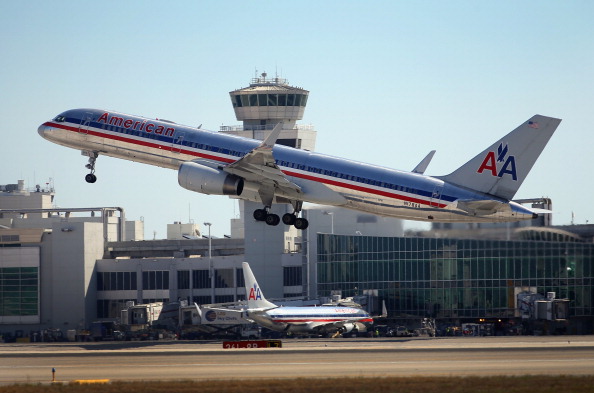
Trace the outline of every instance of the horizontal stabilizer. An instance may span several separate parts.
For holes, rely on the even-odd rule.
[[[462,200],[457,200],[457,208],[465,211],[475,216],[484,216],[493,214],[498,212],[507,211],[511,209],[508,203],[501,202],[494,200],[470,200],[466,201]]]
[[[528,209],[534,213],[535,214],[541,215],[542,214],[551,214],[554,212],[551,210],[539,208],[535,208],[529,207],[526,209]]]

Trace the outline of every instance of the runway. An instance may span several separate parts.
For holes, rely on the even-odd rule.
[[[223,349],[220,342],[182,341],[79,343],[0,344],[0,384],[51,382],[53,367],[56,371],[56,381],[68,381],[86,379],[108,379],[112,381],[153,380],[210,380],[255,378],[354,377],[418,376],[557,375],[594,375],[594,336],[555,336],[543,337],[517,336],[472,338],[465,337],[392,339],[289,339],[283,341],[283,348],[257,349]]]

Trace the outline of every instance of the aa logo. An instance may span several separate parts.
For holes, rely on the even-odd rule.
[[[262,298],[261,292],[259,287],[255,284],[254,283],[254,287],[250,289],[248,300],[261,300]]]
[[[489,151],[485,157],[477,172],[482,173],[485,171],[496,177],[502,177],[507,174],[511,176],[514,181],[517,181],[517,176],[515,156],[511,155],[508,156],[508,146],[501,143],[497,150],[497,157],[495,152]]]

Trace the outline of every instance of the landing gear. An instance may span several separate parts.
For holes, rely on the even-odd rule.
[[[265,220],[267,215],[268,215],[267,211],[264,209],[256,209],[253,214],[254,219],[257,221],[263,221]]]
[[[253,214],[254,219],[258,221],[265,221],[267,225],[276,226],[280,223],[280,218],[277,214],[268,213],[267,209],[256,209]]]
[[[280,223],[281,219],[277,214],[269,213],[267,208],[262,209],[256,209],[253,214],[254,219],[258,221],[265,221],[267,225],[276,226]],[[296,228],[300,230],[305,230],[309,224],[307,219],[303,218],[298,218],[296,212],[294,213],[287,213],[282,216],[282,220],[283,224],[288,225],[292,225]]]
[[[277,226],[278,225],[280,221],[280,217],[278,215],[274,214],[268,214],[266,217],[265,222],[269,225],[273,226]]]
[[[296,220],[297,219],[295,214],[287,213],[283,215],[282,220],[285,225],[294,225]]]
[[[97,179],[96,175],[95,175],[92,173],[85,175],[85,181],[88,183],[95,183]]]
[[[303,218],[296,218],[294,225],[297,229],[304,230],[309,226],[308,220]]]
[[[308,226],[309,224],[307,219],[303,218],[297,218],[296,213],[290,214],[292,213],[287,213],[283,215],[282,220],[285,225],[292,225],[296,227],[294,228],[301,230],[305,230]]]
[[[89,156],[88,163],[84,166],[91,171],[90,173],[85,176],[85,181],[88,183],[95,183],[97,179],[96,175],[94,175],[95,170],[95,166],[96,160],[98,156],[98,153],[94,152],[84,152],[83,150],[83,154]]]

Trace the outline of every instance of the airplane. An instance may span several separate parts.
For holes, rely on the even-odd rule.
[[[341,306],[315,306],[293,307],[280,307],[266,299],[248,263],[243,261],[242,265],[245,284],[247,304],[246,317],[261,326],[275,331],[298,334],[317,334],[334,333],[334,336],[359,330],[358,324],[373,324],[373,317],[361,308]]]
[[[412,171],[408,172],[285,146],[275,143],[282,129],[282,123],[277,124],[267,138],[262,141],[181,125],[165,120],[152,119],[99,109],[72,109],[64,112],[39,126],[38,132],[42,137],[55,143],[79,150],[88,157],[86,182],[96,183],[95,167],[97,156],[104,155],[177,170],[179,186],[203,194],[222,195],[262,203],[264,207],[253,212],[254,219],[273,226],[278,225],[281,218],[270,211],[273,202],[291,204],[294,212],[282,216],[282,222],[305,230],[309,224],[306,218],[299,217],[304,202],[348,208],[374,214],[412,220],[442,222],[503,222],[533,219],[540,213],[551,213],[546,210],[529,208],[513,201],[513,197],[561,121],[555,118],[535,115],[453,172],[444,176],[431,177],[423,174],[435,152],[430,152]]]

